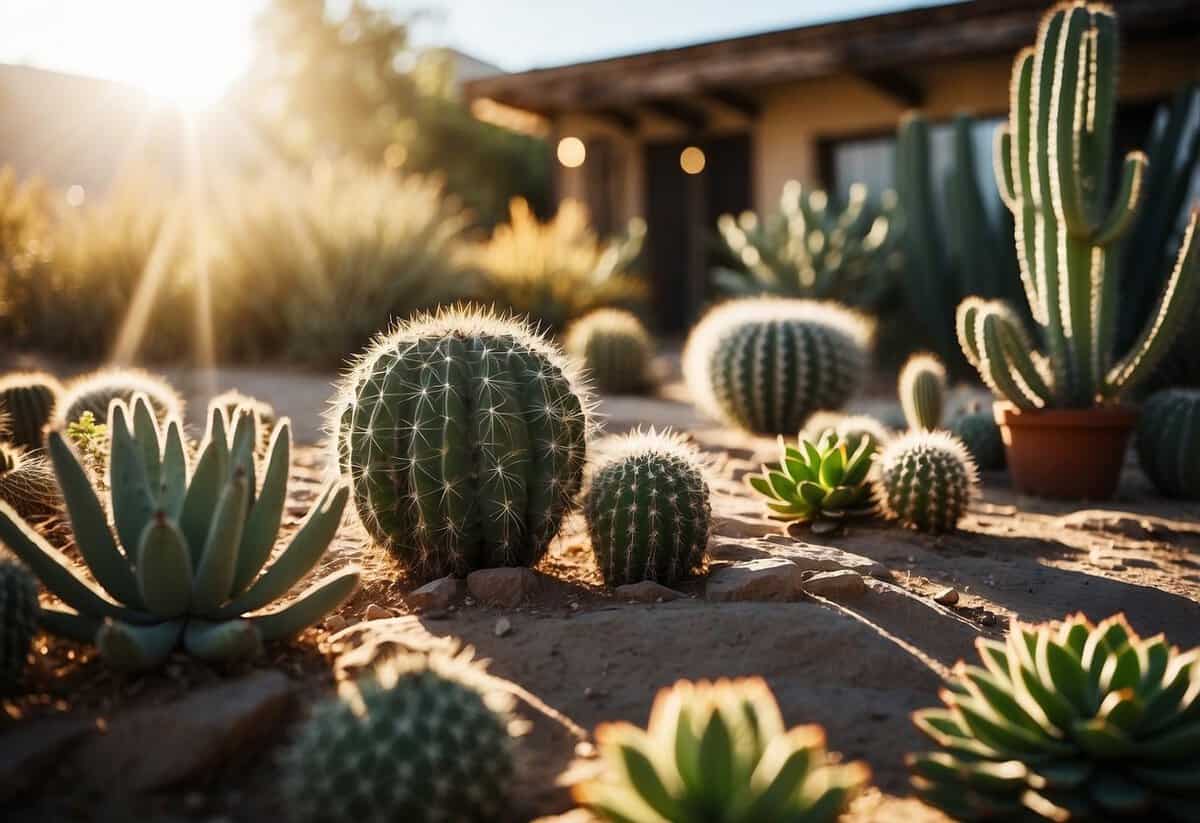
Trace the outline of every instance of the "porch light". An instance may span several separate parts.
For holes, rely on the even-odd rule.
[[[584,163],[586,156],[586,146],[580,138],[573,136],[561,138],[557,146],[557,158],[564,167],[571,168],[577,168]]]
[[[699,174],[705,169],[706,159],[704,152],[699,148],[695,146],[688,146],[681,152],[680,159],[680,164],[681,168],[686,174],[693,175]]]

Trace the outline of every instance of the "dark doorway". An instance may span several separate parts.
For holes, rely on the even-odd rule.
[[[709,300],[709,270],[712,265],[717,219],[723,213],[738,213],[753,206],[751,144],[749,135],[743,135],[647,144],[645,151],[646,189],[646,216],[648,227],[648,267],[653,276],[652,290],[656,324],[661,332],[684,332]],[[699,147],[704,155],[704,169],[698,174],[686,174],[681,165],[681,155],[688,146]]]

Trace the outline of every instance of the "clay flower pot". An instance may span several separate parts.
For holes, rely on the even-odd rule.
[[[1052,498],[1103,500],[1111,498],[1116,491],[1130,434],[1139,414],[1136,409],[1126,406],[1023,411],[1006,402],[995,402],[994,414],[1001,431],[1014,487],[1021,492]]]

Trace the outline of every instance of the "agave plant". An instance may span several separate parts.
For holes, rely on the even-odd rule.
[[[190,472],[179,420],[171,419],[163,436],[146,396],[138,394],[131,405],[114,400],[109,413],[110,452],[108,463],[112,527],[86,473],[60,431],[49,434],[48,450],[62,492],[79,551],[99,586],[86,579],[66,556],[46,542],[8,506],[0,502],[0,538],[70,610],[46,608],[41,623],[48,631],[83,642],[95,642],[105,660],[118,668],[141,669],[157,666],[178,646],[199,659],[219,661],[250,657],[266,642],[294,636],[343,602],[356,588],[359,574],[353,567],[331,575],[276,612],[250,615],[280,599],[317,564],[337,530],[349,492],[341,482],[328,485],[289,546],[264,570],[275,543],[285,504],[290,460],[290,425],[284,420],[276,427],[260,488],[253,454],[257,436],[254,414],[239,414],[230,439],[224,410],[213,408],[205,441]]]
[[[1200,820],[1200,648],[1182,654],[1161,636],[1142,640],[1120,614],[1094,626],[1080,613],[1057,627],[1015,625],[1005,642],[982,638],[976,641],[984,667],[960,664],[942,697],[947,707],[919,711],[913,716],[917,726],[941,747],[941,751],[909,757],[914,785],[921,797],[959,820]]]
[[[846,443],[830,431],[816,442],[800,439],[798,448],[787,444],[781,435],[778,439],[781,458],[778,468],[764,467],[762,475],[747,475],[747,483],[758,493],[768,498],[767,505],[775,518],[787,521],[808,521],[839,520],[849,513],[860,513],[871,501],[871,487],[867,481],[876,447],[874,439],[869,435],[862,435],[854,452],[850,452]]]

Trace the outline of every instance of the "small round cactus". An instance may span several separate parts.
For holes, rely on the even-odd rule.
[[[109,406],[115,398],[131,404],[135,395],[142,394],[146,396],[160,424],[172,419],[183,420],[184,401],[173,387],[163,379],[141,370],[120,368],[108,368],[89,373],[69,383],[60,399],[55,416],[57,425],[64,427],[79,420],[85,411],[91,411],[96,421],[103,423],[108,420]]]
[[[633,394],[645,389],[650,382],[649,368],[653,354],[651,337],[639,319],[628,311],[613,309],[599,309],[588,314],[576,322],[569,328],[564,340],[564,348],[569,356],[585,367],[594,386],[600,391],[611,394]]]
[[[978,470],[962,442],[945,431],[924,432],[915,431],[898,438],[886,448],[880,458],[880,497],[889,513],[905,525],[918,530],[938,533],[954,531],[976,491],[978,483]]]
[[[36,579],[25,567],[14,561],[0,557],[0,693],[12,693],[19,685],[37,627],[39,608]]]
[[[1001,431],[992,414],[975,406],[970,410],[966,411],[953,419],[946,429],[961,440],[981,471],[1002,471],[1006,465],[1006,453]]]
[[[866,370],[874,328],[865,317],[836,304],[783,298],[749,298],[726,302],[708,313],[690,334],[683,356],[684,372],[690,391],[701,408],[717,419],[757,434],[795,434],[815,411],[841,409],[859,387]]]
[[[1167,496],[1188,499],[1200,499],[1200,389],[1169,389],[1153,394],[1144,404],[1135,439],[1136,449],[1140,466],[1159,492]]]
[[[848,451],[852,453],[857,450],[863,436],[870,436],[878,449],[882,449],[894,439],[895,433],[883,423],[873,417],[866,415],[850,415],[838,412],[818,412],[811,417],[799,436],[799,440],[817,443],[830,433],[838,440],[846,444]]]
[[[940,360],[932,354],[923,353],[912,356],[901,370],[898,383],[898,391],[905,419],[910,429],[931,431],[939,427],[942,420],[947,390],[946,369]]]
[[[639,431],[615,440],[593,470],[584,510],[595,555],[604,579],[611,587],[650,579],[667,585],[700,569],[705,559],[711,520],[709,491],[699,453],[677,434]]]
[[[57,511],[61,500],[54,474],[48,462],[40,452],[32,453],[5,443],[0,443],[0,500],[9,504],[17,514],[24,518],[37,518],[51,515]]]
[[[11,373],[0,379],[0,412],[6,415],[8,433],[7,437],[14,445],[28,449],[40,449],[43,445],[45,428],[51,419],[63,388],[56,378],[44,372]]]
[[[472,658],[470,649],[460,653],[407,654],[382,663],[346,687],[339,696],[318,705],[282,758],[284,797],[294,823],[364,823],[384,821],[483,823],[503,818],[514,769],[510,731],[511,695],[496,689]]]
[[[472,309],[453,309],[411,319],[378,338],[347,374],[334,407],[338,458],[343,471],[351,479],[359,518],[376,543],[390,550],[411,575],[422,581],[494,566],[533,566],[544,556],[581,484],[589,432],[589,394],[559,350],[524,323]]]

